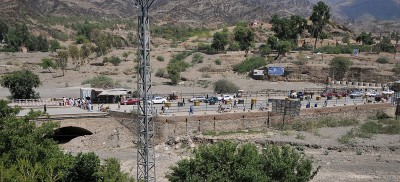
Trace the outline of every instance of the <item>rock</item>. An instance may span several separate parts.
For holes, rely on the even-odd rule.
[[[180,143],[181,139],[178,135],[177,138],[176,136],[174,140],[175,144]]]
[[[176,150],[180,149],[180,145],[178,144],[176,145],[175,146],[175,150]]]
[[[168,145],[167,147],[166,145],[164,148],[165,151],[168,151],[169,149]]]
[[[197,146],[193,143],[191,143],[190,146],[191,148],[195,148]]]

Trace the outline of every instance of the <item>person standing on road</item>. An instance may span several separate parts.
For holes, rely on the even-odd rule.
[[[235,98],[234,102],[234,106],[232,107],[237,108],[237,100]]]
[[[183,97],[183,101],[182,99],[183,102],[184,107],[185,105],[185,99]]]
[[[324,107],[327,107],[328,103],[328,102],[327,98],[324,102]]]
[[[191,105],[189,109],[189,115],[193,115],[194,113],[194,109],[192,105]]]

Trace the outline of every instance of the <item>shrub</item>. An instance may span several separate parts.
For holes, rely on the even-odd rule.
[[[396,64],[392,71],[396,74],[399,75],[400,75],[400,63],[396,63]]]
[[[115,56],[112,56],[109,61],[110,62],[115,66],[118,66],[122,61],[119,57]]]
[[[306,65],[308,61],[307,57],[301,52],[297,55],[297,61],[295,63],[298,65]]]
[[[162,62],[166,59],[162,56],[160,55],[155,58],[160,62]]]
[[[192,63],[196,64],[199,63],[203,63],[204,58],[201,54],[197,53],[195,54],[194,55],[192,59]]]
[[[215,62],[216,65],[221,65],[222,64],[221,59],[216,59]]]
[[[103,57],[103,63],[108,63],[110,61],[108,57]]]
[[[267,145],[261,154],[254,144],[249,144],[241,145],[227,141],[206,145],[201,145],[198,149],[194,151],[194,157],[189,159],[184,159],[178,162],[176,166],[173,166],[171,172],[165,176],[172,182],[185,181],[306,181],[310,180],[312,167],[312,161],[306,158],[294,149],[287,145],[281,147],[276,145]]]
[[[90,84],[92,86],[90,87],[105,88],[111,88],[120,86],[118,82],[116,82],[110,77],[103,75],[98,75],[100,76],[96,76],[90,79],[86,80],[81,83],[82,85],[86,84]]]
[[[221,80],[218,80],[218,81],[214,83],[214,91],[217,93],[236,93],[239,89],[240,88],[233,83],[225,79]]]
[[[233,69],[235,72],[242,73],[248,72],[266,65],[266,61],[261,57],[253,57],[251,58],[246,58],[242,63],[235,65]]]
[[[379,110],[376,115],[376,118],[379,119],[386,119],[391,117],[386,113],[383,111]]]
[[[164,68],[160,68],[156,71],[155,76],[158,77],[165,77],[166,75],[166,70]]]
[[[344,57],[336,57],[332,59],[330,63],[330,68],[332,72],[335,79],[339,80],[343,78],[348,70],[349,70],[351,65],[352,65],[352,61],[348,58]]]
[[[383,64],[387,64],[389,60],[389,58],[387,57],[380,57],[375,61],[378,63]]]

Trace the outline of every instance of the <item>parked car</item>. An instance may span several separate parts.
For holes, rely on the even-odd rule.
[[[219,97],[209,97],[209,98],[204,100],[205,104],[206,103],[214,102],[215,103],[219,101],[218,98]]]
[[[232,96],[228,95],[222,95],[221,97],[217,97],[220,102],[222,99],[225,100],[233,100],[234,98]]]
[[[350,93],[350,97],[353,98],[365,96],[363,95],[365,94],[359,91],[352,91],[354,92]]]
[[[379,92],[378,92],[374,90],[369,90],[371,91],[368,91],[364,94],[367,96],[371,97],[375,97],[380,95]]]
[[[135,98],[129,98],[124,101],[120,103],[123,105],[135,105],[139,103],[141,101],[139,99]]]
[[[196,96],[194,97],[190,99],[189,98],[189,102],[199,101],[202,102],[206,99],[204,96]]]
[[[389,89],[385,89],[387,90],[382,91],[382,95],[389,95],[394,94],[394,91]]]
[[[167,102],[167,100],[165,98],[161,97],[155,97],[150,101],[154,104],[163,104]]]

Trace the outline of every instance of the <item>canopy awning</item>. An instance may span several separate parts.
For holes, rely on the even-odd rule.
[[[105,90],[102,92],[97,96],[111,96],[109,95],[114,96],[127,95],[127,91],[107,90]]]

